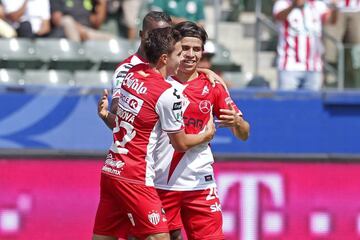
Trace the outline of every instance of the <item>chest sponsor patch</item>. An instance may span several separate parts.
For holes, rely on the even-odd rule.
[[[123,89],[121,89],[121,91],[119,94],[119,103],[121,107],[125,110],[130,112],[135,115],[137,115],[140,111],[143,104],[143,100],[132,94]]]
[[[124,79],[122,83],[124,85],[128,87],[129,88],[133,89],[138,94],[146,94],[147,90],[147,87],[144,86],[144,82],[139,81],[138,79],[134,77],[134,73],[128,73]]]

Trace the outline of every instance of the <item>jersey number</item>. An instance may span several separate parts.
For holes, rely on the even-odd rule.
[[[118,140],[114,143],[119,154],[127,154],[129,150],[126,148],[125,147],[126,143],[130,142],[135,136],[136,135],[136,131],[134,129],[133,125],[130,124],[130,123],[123,121],[121,121],[119,125],[117,121],[117,126],[114,128],[113,133],[116,133],[120,131],[122,127],[125,131],[125,133],[122,139],[123,140]]]
[[[209,189],[209,193],[206,198],[207,201],[212,200],[216,198],[218,198],[217,188],[215,187],[210,187]]]

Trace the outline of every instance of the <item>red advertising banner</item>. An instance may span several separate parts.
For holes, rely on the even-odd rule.
[[[351,240],[360,238],[360,164],[352,163],[324,163],[244,162],[222,162],[215,164],[216,178],[218,185],[218,193],[222,203],[222,210],[224,218],[224,231],[228,240],[311,240],[316,239]],[[102,161],[86,160],[39,160],[0,160],[0,240],[26,240],[31,239],[52,240],[73,239],[82,240],[91,239],[93,223],[99,195],[99,180]]]

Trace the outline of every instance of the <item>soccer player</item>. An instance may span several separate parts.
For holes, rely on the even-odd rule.
[[[160,200],[154,187],[154,163],[153,152],[160,134],[166,132],[174,148],[179,151],[185,151],[194,146],[211,140],[215,130],[212,123],[208,124],[204,132],[200,134],[185,134],[183,127],[182,112],[184,103],[181,91],[175,88],[169,83],[165,81],[165,77],[176,74],[180,60],[182,50],[180,42],[181,36],[178,31],[170,27],[151,30],[149,34],[144,47],[149,64],[139,64],[131,68],[123,80],[119,94],[119,107],[116,115],[108,111],[108,103],[105,98],[98,114],[113,127],[113,143],[110,147],[105,163],[102,169],[100,201],[95,222],[93,240],[110,240],[128,237],[129,234],[139,239],[169,239],[167,221]]]
[[[119,64],[117,68],[114,73],[112,81],[112,98],[110,111],[115,114],[116,114],[119,99],[119,95],[122,81],[128,71],[131,67],[142,63],[147,62],[146,53],[145,55],[144,46],[145,40],[148,35],[148,32],[154,29],[159,28],[168,27],[172,24],[170,16],[165,13],[161,12],[151,11],[145,15],[142,25],[142,29],[139,33],[141,41],[138,49],[136,53],[132,55]]]
[[[155,152],[155,177],[154,182],[165,209],[169,229],[174,234],[179,233],[183,222],[188,239],[195,240],[206,239],[217,240],[223,239],[221,206],[218,197],[212,165],[214,161],[212,153],[208,143],[201,144],[192,148],[185,152],[179,152],[170,145],[167,135],[163,134]],[[181,85],[184,96],[188,99],[189,103],[183,115],[186,133],[201,134],[210,119],[209,113],[213,112],[218,119],[220,126],[229,127],[238,139],[247,140],[249,133],[249,123],[243,119],[242,114],[232,100],[224,87],[218,82],[213,87],[205,74],[197,71],[197,66],[202,56],[207,35],[204,29],[192,22],[186,21],[174,26],[183,36],[181,41],[183,53],[178,72],[175,76],[168,78],[168,82],[176,82]]]

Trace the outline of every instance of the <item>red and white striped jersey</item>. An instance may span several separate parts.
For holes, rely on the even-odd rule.
[[[339,9],[344,12],[356,12],[360,11],[360,0],[338,0],[338,4],[337,4]]]
[[[176,152],[169,142],[169,137],[163,133],[155,150],[155,180],[154,178],[155,187],[159,189],[184,191],[205,189],[212,186],[216,186],[212,165],[214,160],[209,144],[205,143],[194,147],[185,152]],[[219,117],[221,108],[228,108],[228,102],[241,114],[240,110],[236,107],[229,95],[222,85],[217,83],[214,88],[204,74],[200,74],[197,78],[184,84],[177,82],[174,78],[170,77],[166,80],[182,86],[184,96],[187,100],[186,107],[183,117],[185,126],[185,132],[191,134],[196,134],[202,132],[210,118],[211,110],[215,116]]]
[[[116,121],[116,126],[113,130],[113,141],[101,172],[117,179],[148,186],[154,186],[153,179],[155,174],[153,153],[158,139],[162,132],[176,132],[183,129],[182,108],[184,99],[181,92],[166,81],[161,75],[150,68],[148,64],[140,64],[130,69],[123,80],[119,94],[119,106]]]
[[[119,64],[118,65],[113,75],[112,80],[112,98],[118,98],[119,96],[120,91],[121,87],[121,84],[127,73],[132,67],[138,64],[145,63],[147,63],[147,61],[137,54],[133,54]]]
[[[322,62],[323,46],[321,38],[323,21],[329,12],[327,5],[321,1],[307,1],[303,8],[296,8],[292,10],[285,21],[278,21],[277,23],[279,31],[279,39],[277,51],[278,53],[278,70],[301,71],[322,71],[323,64]],[[290,0],[278,0],[275,4],[273,10],[274,16],[290,6],[293,2]]]

